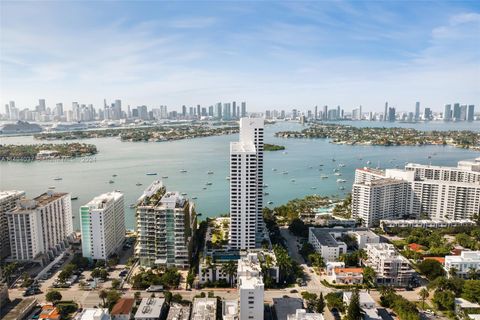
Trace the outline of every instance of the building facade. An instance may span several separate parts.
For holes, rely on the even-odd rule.
[[[263,232],[264,228],[262,212],[263,208],[263,140],[264,120],[260,118],[240,118],[240,142],[231,142],[230,147],[230,214],[231,218],[230,233],[230,244],[232,248],[241,250],[254,248],[259,246],[263,238]]]
[[[122,246],[125,238],[125,229],[124,198],[123,193],[117,192],[110,192],[97,196],[88,203],[80,208],[80,215],[81,223],[80,223],[82,238],[82,252],[83,256],[92,259],[99,260],[97,259],[105,260],[113,254],[117,252]]]
[[[480,251],[462,251],[460,255],[458,256],[453,255],[445,256],[445,265],[444,267],[448,275],[453,268],[458,276],[465,279],[469,278],[469,273],[473,271],[480,271]]]
[[[16,206],[18,201],[25,196],[25,191],[10,190],[12,191],[0,191],[0,261],[10,255],[10,243],[8,225],[7,217],[6,213],[13,210]]]
[[[164,266],[168,267],[173,266],[180,268],[188,268],[190,264],[190,260],[193,248],[194,237],[197,224],[196,215],[193,202],[192,203],[178,192],[167,192],[166,189],[160,181],[155,181],[144,192],[137,202],[136,210],[137,228],[138,238],[135,252],[142,266]]]
[[[367,244],[366,249],[367,259],[362,262],[366,265],[370,267],[375,271],[377,278],[377,283],[380,285],[404,287],[409,285],[414,272],[411,268],[408,260],[396,251],[393,245],[385,243],[379,243],[377,244]]]
[[[70,194],[66,193],[59,193],[50,190],[32,200],[22,200],[18,202],[18,206],[12,211],[7,212],[11,251],[11,257],[13,260],[26,261],[35,259],[42,254],[48,255],[50,258],[56,255],[65,248],[68,238],[73,235],[73,226]]]

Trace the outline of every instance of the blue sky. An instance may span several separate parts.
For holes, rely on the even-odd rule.
[[[24,2],[2,1],[0,5],[0,80],[0,101],[2,105],[14,99],[19,107],[34,107],[39,98],[46,98],[49,106],[61,101],[68,106],[74,101],[102,105],[104,97],[109,101],[119,97],[126,104],[155,106],[166,104],[172,109],[194,104],[210,105],[218,101],[246,100],[251,110],[294,107],[306,108],[317,105],[340,105],[348,110],[362,104],[364,109],[381,111],[386,100],[401,110],[412,109],[416,101],[440,111],[445,103],[458,102],[480,105],[480,2],[396,1],[288,1],[144,2],[133,1],[109,2],[81,1],[69,2]]]

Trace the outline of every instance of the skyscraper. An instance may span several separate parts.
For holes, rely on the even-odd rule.
[[[18,201],[25,196],[25,192],[23,191],[9,190],[11,191],[0,191],[0,259],[3,259],[9,255],[10,255],[10,245],[8,225],[6,213],[13,210],[16,206]]]
[[[444,121],[450,121],[452,117],[452,111],[451,106],[452,105],[449,104],[445,105],[445,107],[443,117]]]
[[[236,119],[238,115],[237,116],[236,109],[237,111],[236,103],[234,100],[232,103],[232,115],[233,119]]]
[[[389,108],[388,109],[388,114],[387,118],[389,122],[395,122],[396,118],[396,111],[395,107],[391,107]]]
[[[420,102],[416,102],[415,109],[415,111],[414,120],[417,121],[420,119]]]
[[[467,117],[467,121],[473,121],[474,119],[474,105],[469,105],[468,108]]]
[[[199,105],[198,104],[196,110],[197,118],[200,118],[201,114],[201,106]]]
[[[82,241],[82,253],[84,257],[97,260],[105,260],[118,251],[121,247],[125,238],[125,228],[124,199],[123,194],[119,192],[110,192],[97,196],[88,203],[80,208],[80,213]]]
[[[247,114],[246,109],[246,102],[242,102],[241,105],[241,117],[246,117]]]
[[[455,103],[454,105],[453,112],[453,119],[456,121],[460,120],[461,114],[461,108],[459,103]]]
[[[263,201],[263,148],[264,120],[260,118],[240,118],[240,142],[230,142],[230,214],[231,218],[230,231],[230,244],[232,248],[239,249],[249,249],[254,248],[259,245],[263,237],[263,219],[262,215]]]
[[[384,120],[385,122],[390,120],[387,119],[389,118],[388,113],[388,102],[385,102],[384,116]]]

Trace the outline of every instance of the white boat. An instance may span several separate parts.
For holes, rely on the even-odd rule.
[[[337,179],[337,183],[345,183],[346,181],[347,180],[341,179]]]
[[[288,171],[283,171],[282,174],[288,174]]]
[[[316,189],[316,187],[311,187],[311,189]]]
[[[327,179],[329,177],[326,175],[321,175],[322,180],[323,179]]]
[[[185,192],[181,193],[182,196],[186,196],[187,194],[188,193],[183,193]]]
[[[295,182],[295,179],[291,179],[291,182]]]
[[[267,204],[271,205],[272,203],[273,205],[273,201],[268,201]]]
[[[212,182],[207,182],[206,184],[207,186],[212,185]]]
[[[230,176],[228,176],[224,179],[229,180],[230,180]]]
[[[341,163],[337,166],[341,167],[345,167],[346,165],[342,163]]]
[[[272,168],[272,171],[277,171],[277,169],[276,168]]]
[[[47,189],[53,189],[51,190],[55,189],[55,186],[51,186]]]
[[[162,176],[162,179],[167,179],[169,177],[167,176]]]
[[[369,160],[365,163],[367,163],[367,165],[371,164],[371,161]]]
[[[334,175],[339,176],[343,175],[342,174],[338,172],[337,172],[335,173],[334,174]]]
[[[196,200],[198,198],[195,196],[191,198],[194,200]]]
[[[345,187],[341,186],[339,189],[341,190],[345,190]]]
[[[210,174],[208,175],[213,174],[215,173],[212,171],[208,171],[207,174]]]
[[[62,178],[60,177],[56,177],[54,178],[53,179],[53,180],[58,181],[62,180]]]
[[[185,169],[181,169],[180,171],[181,173],[185,173],[188,171]]]

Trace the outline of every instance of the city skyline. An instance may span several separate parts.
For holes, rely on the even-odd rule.
[[[37,96],[53,102],[82,101],[100,106],[105,97],[121,97],[129,105],[168,105],[175,109],[184,105],[208,105],[216,101],[232,101],[239,97],[248,102],[252,111],[263,111],[267,109],[322,105],[341,106],[348,110],[362,105],[365,110],[381,112],[386,100],[398,110],[414,108],[416,100],[436,111],[441,111],[445,104],[457,101],[478,105],[480,92],[478,33],[480,22],[479,6],[473,2],[407,3],[355,3],[342,1],[318,3],[251,3],[221,4],[205,7],[200,4],[148,3],[137,5],[130,3],[55,3],[2,3],[1,105],[13,100],[20,106],[34,104]]]

